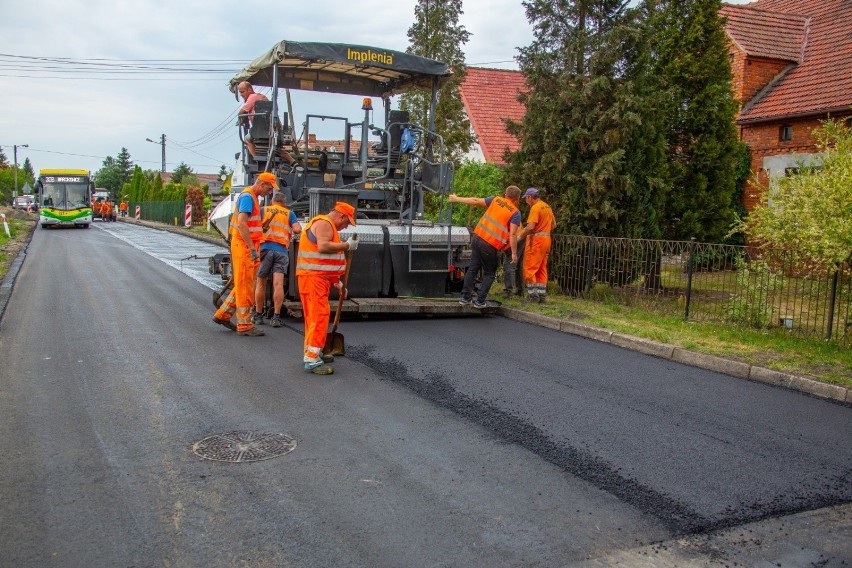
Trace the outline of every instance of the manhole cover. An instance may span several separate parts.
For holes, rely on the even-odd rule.
[[[266,460],[286,454],[296,448],[297,441],[284,434],[275,434],[246,431],[233,432],[211,435],[194,444],[192,449],[193,453],[204,459],[237,463]]]

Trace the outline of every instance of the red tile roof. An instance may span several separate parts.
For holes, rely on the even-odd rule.
[[[525,90],[523,74],[519,71],[491,69],[468,67],[466,77],[460,88],[461,97],[471,123],[486,161],[490,163],[503,164],[503,154],[506,148],[516,152],[520,147],[520,142],[506,131],[504,119],[511,119],[519,122],[523,119],[524,107],[517,99],[519,93]]]
[[[749,55],[789,61],[798,63],[802,54],[806,25],[808,20],[805,16],[776,13],[744,6],[723,5],[720,15],[727,18],[725,29],[731,40]]]
[[[794,29],[795,18],[804,18],[805,26],[801,53],[793,67],[743,108],[738,119],[740,123],[756,122],[794,116],[803,116],[840,112],[847,113],[852,105],[852,0],[757,0],[747,5],[725,5],[723,11],[732,27],[728,34],[750,54],[769,58],[768,53],[749,52],[745,45],[752,45],[754,49],[776,53],[785,52],[789,55],[797,33]],[[750,35],[746,24],[762,14],[775,25],[784,25],[791,36],[773,49],[765,44],[772,39],[765,36],[767,23],[756,24]]]

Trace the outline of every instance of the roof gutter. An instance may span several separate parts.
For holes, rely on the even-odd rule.
[[[852,106],[848,105],[827,109],[808,111],[797,113],[792,113],[781,115],[775,115],[767,117],[762,117],[750,119],[736,119],[736,124],[741,125],[747,125],[781,121],[786,120],[810,118],[825,115],[835,114],[841,116],[848,114],[852,114]]]

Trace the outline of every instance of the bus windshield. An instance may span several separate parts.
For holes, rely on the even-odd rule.
[[[64,210],[68,210],[88,206],[87,197],[88,183],[44,183],[42,191],[42,206]]]

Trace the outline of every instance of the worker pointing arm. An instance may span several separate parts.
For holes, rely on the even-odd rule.
[[[512,263],[517,263],[517,233],[522,218],[517,207],[520,196],[520,189],[516,186],[508,186],[502,196],[492,196],[487,198],[471,197],[461,197],[451,193],[449,197],[450,202],[485,207],[486,211],[477,224],[471,244],[472,251],[470,264],[466,274],[461,296],[459,302],[464,305],[471,304],[476,308],[485,308],[487,295],[496,273],[499,252],[510,248]],[[476,275],[482,268],[483,277],[476,300],[472,298]]]

